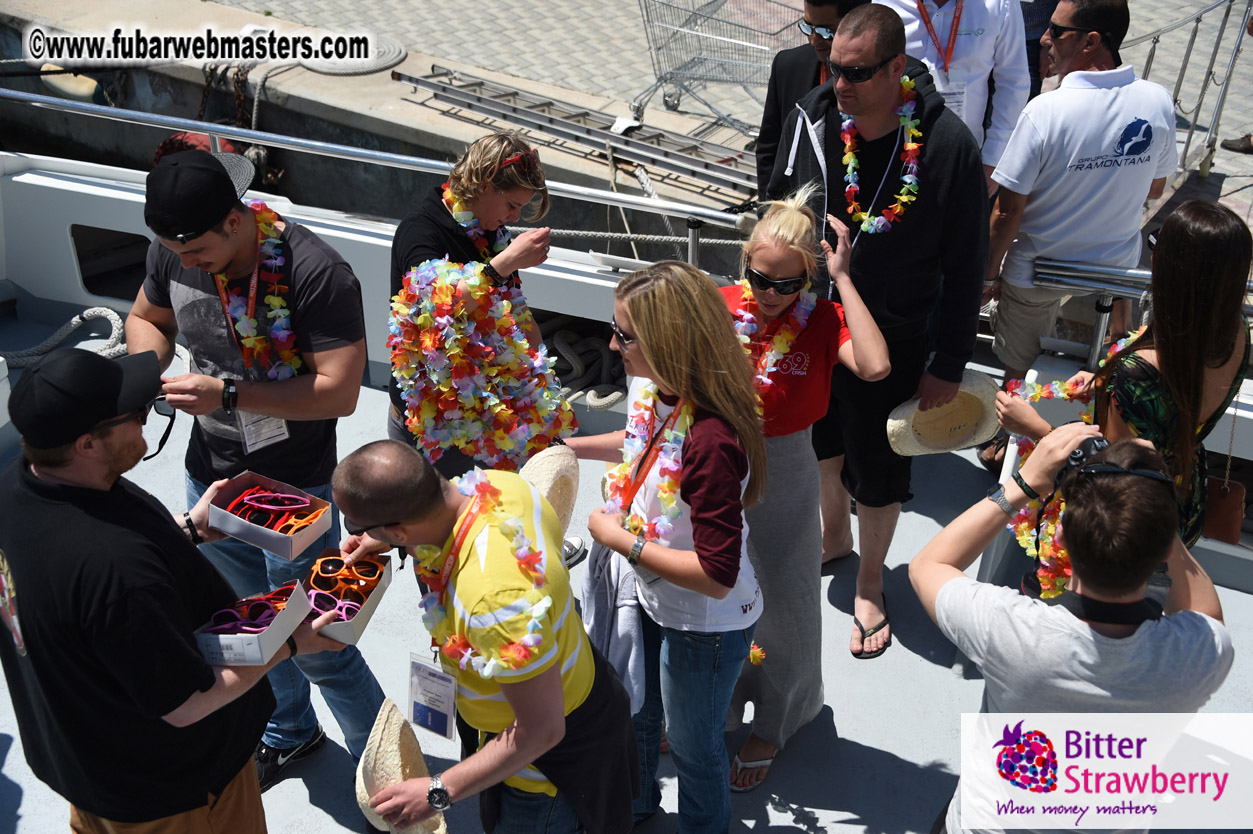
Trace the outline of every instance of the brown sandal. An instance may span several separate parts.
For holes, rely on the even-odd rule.
[[[986,470],[995,475],[1000,475],[1006,450],[1010,439],[1008,432],[1001,428],[992,439],[979,446],[977,457],[980,463]]]

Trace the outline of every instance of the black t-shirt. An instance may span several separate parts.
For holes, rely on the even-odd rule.
[[[156,499],[123,478],[107,491],[53,484],[35,477],[21,456],[0,474],[0,622],[0,655],[27,759],[34,774],[82,810],[120,822],[142,822],[204,806],[208,793],[219,793],[251,756],[275,704],[268,682],[264,681],[196,724],[178,729],[161,719],[194,693],[212,688],[215,673],[196,648],[193,631],[236,597],[224,579],[187,539]]]
[[[237,420],[220,410],[197,417],[186,457],[187,471],[202,484],[250,470],[302,488],[327,484],[337,462],[335,419],[287,421],[289,439],[245,455]],[[288,220],[280,235],[292,253],[291,287],[287,299],[297,346],[302,355],[350,345],[365,337],[360,286],[349,266],[337,252],[309,230]],[[213,276],[200,269],[183,269],[178,257],[154,240],[149,250],[144,291],[151,304],[173,309],[179,330],[190,346],[192,371],[218,378],[266,381],[266,371],[257,363],[247,369],[227,321]],[[246,299],[251,278],[250,274],[230,282]],[[263,298],[257,298],[258,309],[265,309]],[[309,373],[306,364],[299,373]]]
[[[392,298],[402,290],[404,274],[428,260],[447,260],[453,263],[464,264],[481,260],[481,254],[465,231],[453,218],[443,203],[443,186],[439,185],[428,191],[420,206],[400,221],[394,236],[391,252],[390,289]],[[392,403],[403,415],[406,406],[394,377],[389,380],[389,394]]]

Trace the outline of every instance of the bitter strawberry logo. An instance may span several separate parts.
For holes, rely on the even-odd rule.
[[[1048,793],[1057,790],[1057,759],[1053,744],[1044,733],[1036,730],[1022,732],[1023,721],[1020,721],[1012,730],[1005,724],[1002,740],[993,746],[1000,748],[997,760],[997,771],[1002,778],[1024,790],[1036,793]]]

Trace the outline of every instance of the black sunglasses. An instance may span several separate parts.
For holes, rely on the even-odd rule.
[[[362,536],[370,530],[383,527],[397,526],[403,523],[396,521],[389,522],[375,523],[363,526],[356,526],[349,522],[347,518],[342,518],[344,527],[347,533],[352,536]]]
[[[1075,32],[1082,32],[1097,31],[1086,27],[1065,26],[1051,21],[1049,23],[1048,30],[1051,38],[1055,40],[1060,38],[1066,32],[1074,31]]]
[[[98,431],[124,424],[138,418],[141,426],[145,426],[150,412],[154,410],[160,416],[168,417],[169,420],[155,451],[141,460],[148,460],[160,453],[167,441],[172,431],[176,410],[170,406],[162,393],[150,401],[142,408],[129,414],[100,423],[92,431]]]
[[[806,276],[780,279],[773,279],[761,272],[746,266],[744,272],[744,276],[754,288],[760,291],[773,290],[780,295],[789,295],[799,292],[804,286],[807,280]]]
[[[628,337],[617,325],[615,320],[611,318],[610,326],[612,331],[620,346],[624,350],[637,341],[637,337]]]
[[[812,24],[802,19],[797,25],[801,32],[808,37],[816,32],[821,39],[826,40],[832,40],[835,32],[834,28]]]
[[[828,67],[833,79],[837,80],[842,77],[853,83],[862,83],[868,81],[877,73],[891,62],[896,57],[895,53],[874,66],[860,66],[846,67],[838,65],[832,62],[828,62]]]

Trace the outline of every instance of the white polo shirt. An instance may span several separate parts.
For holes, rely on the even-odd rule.
[[[1030,80],[1026,59],[1023,17],[1019,0],[965,0],[947,74],[942,70],[957,4],[956,0],[948,0],[941,8],[932,0],[922,0],[939,43],[939,50],[929,34],[919,10],[917,0],[873,0],[896,11],[903,20],[906,34],[906,53],[925,62],[949,105],[964,121],[982,149],[982,160],[985,165],[997,165],[1029,94]],[[988,96],[988,79],[991,74],[995,81],[991,122],[985,137],[984,120]]]
[[[1065,76],[1059,88],[1033,99],[1023,111],[992,179],[1015,193],[1028,195],[1017,238],[1011,244],[1002,268],[1002,278],[1018,287],[1031,287],[1036,257],[1119,267],[1136,267],[1140,256],[1140,226],[1143,206],[1153,180],[1170,175],[1178,162],[1172,98],[1159,84],[1137,79],[1130,65],[1113,70],[1096,72],[1073,72]]]

